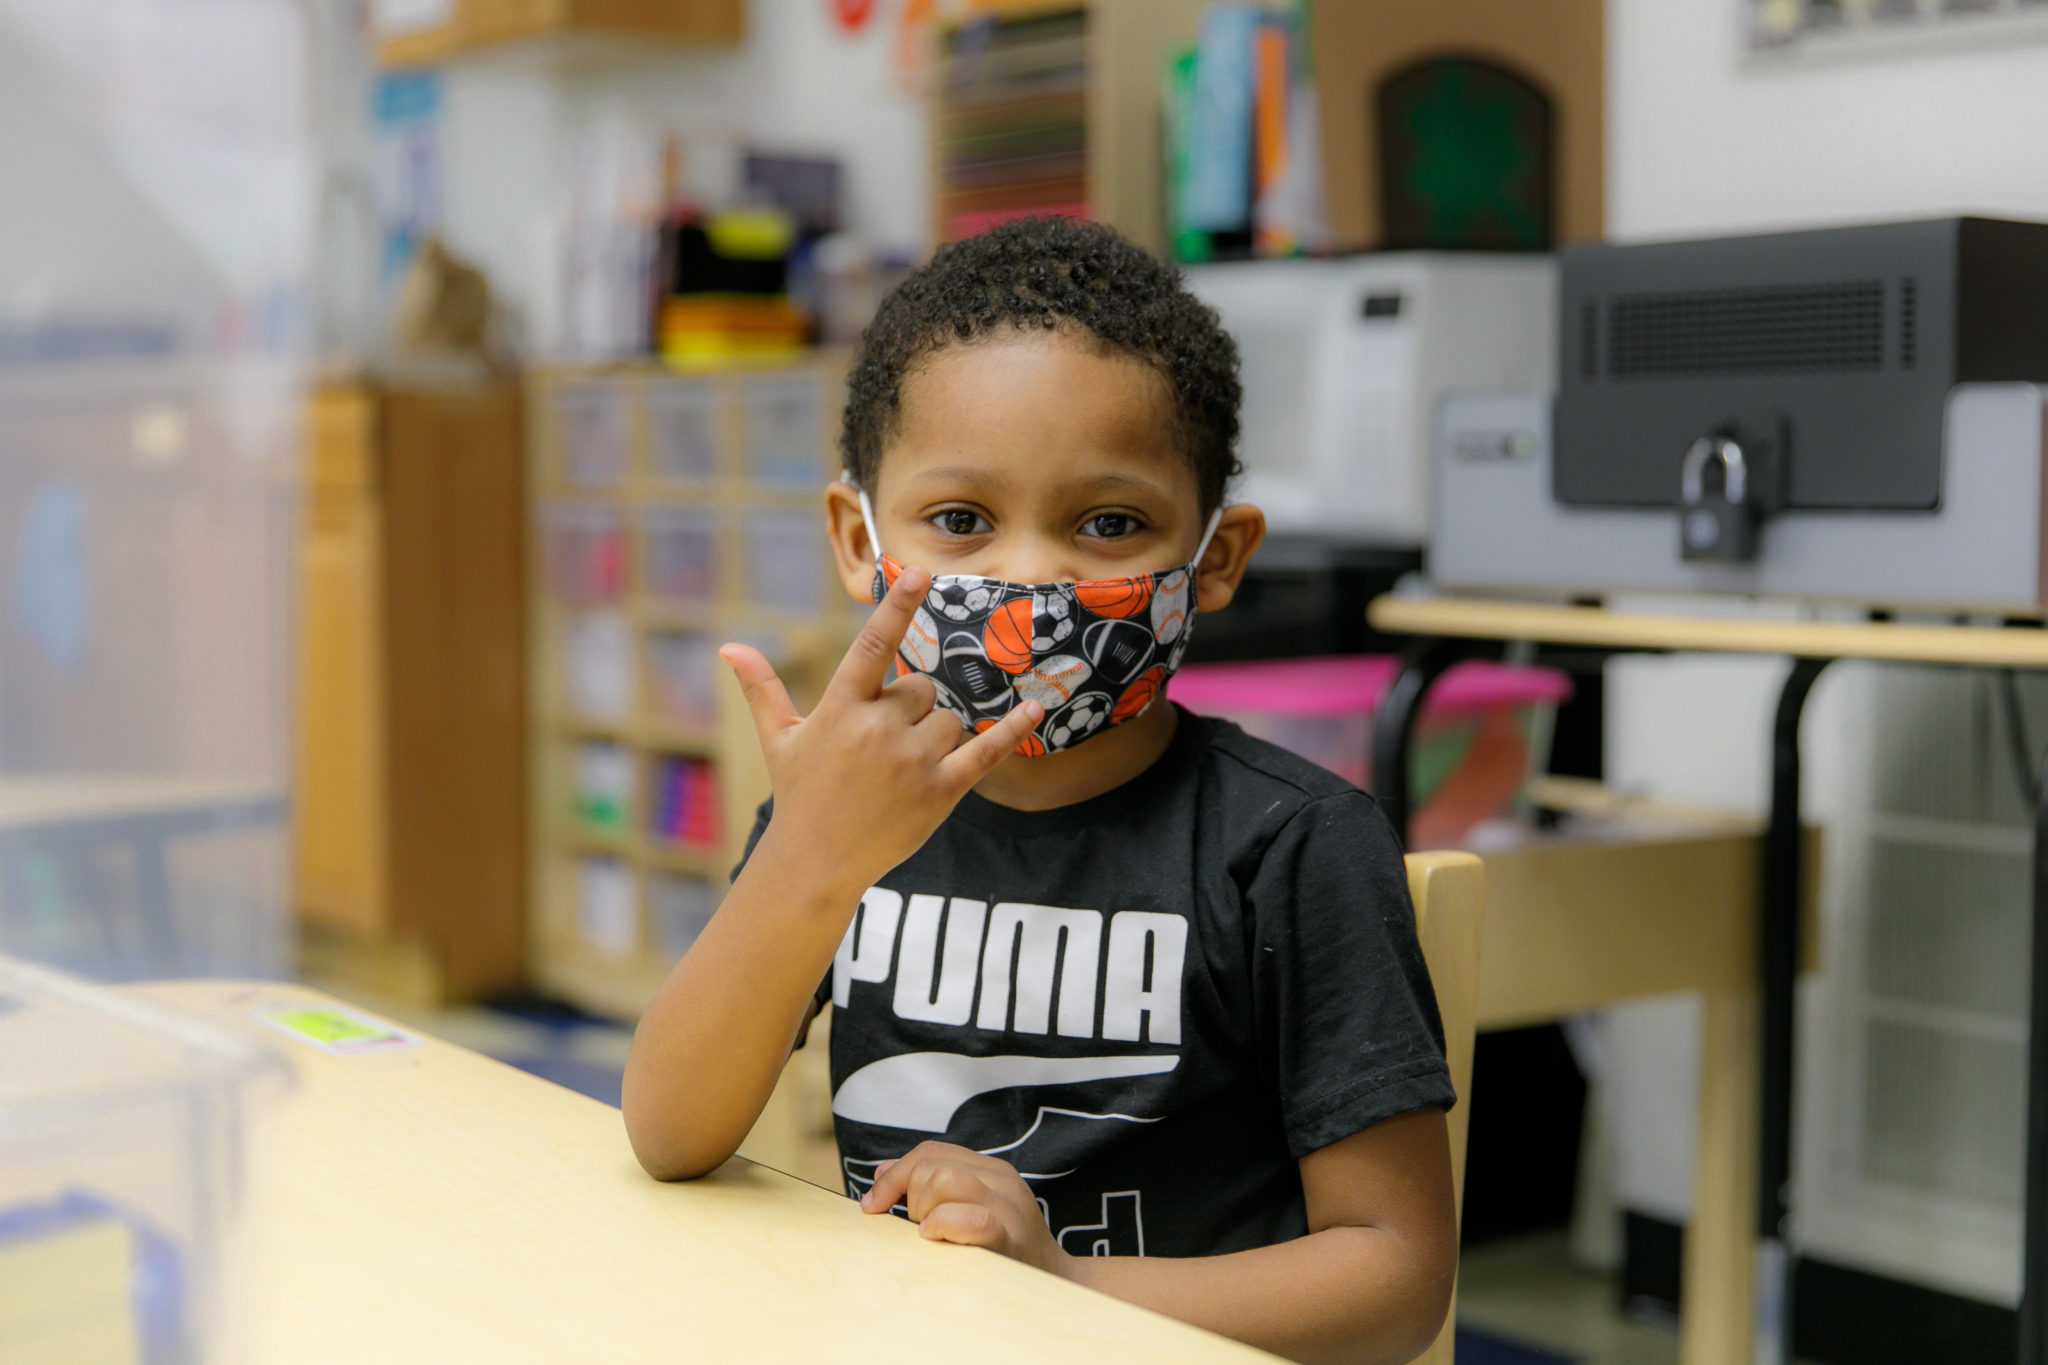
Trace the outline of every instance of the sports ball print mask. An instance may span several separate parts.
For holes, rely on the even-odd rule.
[[[1140,715],[1156,701],[1184,654],[1196,608],[1192,588],[1196,569],[1220,520],[1221,508],[1212,516],[1192,560],[1177,568],[1125,578],[1027,585],[970,574],[934,574],[925,602],[918,608],[898,651],[900,673],[922,673],[934,682],[938,705],[955,714],[967,729],[986,730],[1026,698],[1040,702],[1045,715],[1016,751],[1029,758],[1067,749],[1095,734]],[[864,522],[877,556],[872,595],[878,604],[903,571],[900,564],[881,550],[868,494],[858,493]]]

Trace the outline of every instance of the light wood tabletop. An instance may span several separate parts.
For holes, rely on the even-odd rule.
[[[276,1006],[338,1004],[306,987],[179,981],[126,989],[272,1038],[295,1065],[295,1090],[256,1118],[235,1358],[253,1362],[437,1362],[749,1361],[1250,1362],[1272,1357],[979,1250],[928,1243],[903,1219],[862,1213],[850,1200],[737,1158],[702,1181],[661,1185],[643,1174],[630,1152],[619,1111],[432,1037],[388,1051],[336,1056],[258,1023],[257,1013]]]
[[[1986,626],[1925,625],[1887,622],[1776,622],[1632,613],[1602,608],[1459,598],[1412,598],[1381,596],[1370,604],[1367,617],[1374,628],[1391,633],[1609,648],[1768,654],[2048,670],[2048,630]]]

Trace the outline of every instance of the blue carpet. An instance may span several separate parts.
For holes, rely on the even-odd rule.
[[[619,1068],[572,1057],[555,1055],[503,1056],[503,1061],[522,1070],[615,1107],[621,1104],[622,1073]]]
[[[1571,1365],[1576,1358],[1541,1349],[1460,1325],[1456,1330],[1455,1353],[1458,1365]]]

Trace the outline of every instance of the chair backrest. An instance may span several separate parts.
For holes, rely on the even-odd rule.
[[[1479,972],[1484,880],[1482,861],[1469,853],[1428,852],[1407,856],[1406,865],[1418,939],[1429,971],[1443,1025],[1448,1066],[1458,1102],[1448,1116],[1455,1199],[1461,1214]],[[1418,1360],[1418,1365],[1452,1365],[1456,1298],[1437,1341]]]

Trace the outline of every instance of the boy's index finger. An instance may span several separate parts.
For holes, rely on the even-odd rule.
[[[869,700],[878,695],[888,680],[889,669],[929,585],[929,576],[923,569],[905,568],[858,632],[828,686],[828,694],[836,693],[849,700]]]

